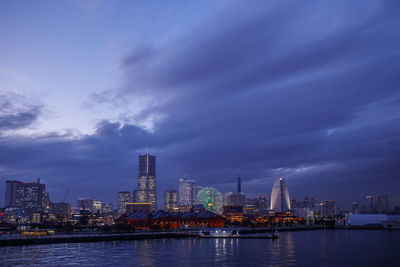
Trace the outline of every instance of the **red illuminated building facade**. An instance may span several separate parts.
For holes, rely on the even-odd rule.
[[[129,217],[124,218],[124,223],[128,224],[138,229],[150,228],[155,227],[164,229],[165,228],[169,228],[174,229],[186,227],[225,227],[225,218],[214,213],[210,212],[167,212],[163,211],[149,212],[141,211],[132,213]]]

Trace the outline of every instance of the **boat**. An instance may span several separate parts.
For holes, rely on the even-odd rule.
[[[208,231],[201,231],[198,236],[200,238],[232,238],[253,239],[278,239],[279,235],[278,231],[276,231],[271,235],[240,235],[238,231],[236,230],[222,230],[218,229],[220,230]]]
[[[206,231],[202,231],[199,233],[199,237],[205,237],[216,238],[223,237],[227,238],[232,237],[238,237],[239,235],[238,231],[236,230],[226,230],[216,229],[218,230]]]

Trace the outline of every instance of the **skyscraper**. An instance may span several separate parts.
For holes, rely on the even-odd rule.
[[[139,155],[138,172],[138,187],[137,202],[148,202],[152,203],[153,210],[157,209],[157,202],[156,179],[156,157],[147,154],[145,155]]]
[[[336,213],[336,201],[334,200],[325,200],[323,201],[322,212],[324,217],[330,218],[334,218]]]
[[[6,185],[5,200],[5,207],[16,207],[16,197],[17,187],[20,182],[16,181],[8,181],[10,180],[6,181]]]
[[[172,210],[177,207],[178,197],[178,192],[175,190],[166,190],[165,193],[165,201],[164,199],[165,206],[165,211]]]
[[[386,195],[380,195],[382,196],[378,196],[378,212],[381,213],[386,213],[389,209],[389,203],[388,196]]]
[[[241,180],[240,176],[238,176],[237,183],[238,190],[237,188],[239,194],[240,192],[241,194],[242,189],[241,191]]]
[[[118,193],[118,204],[117,209],[118,215],[126,214],[126,203],[129,202],[130,202],[130,192],[128,191],[123,191]]]
[[[227,206],[242,206],[242,208],[245,204],[246,198],[245,194],[241,193],[231,192],[229,192],[224,195],[224,205]]]
[[[270,203],[268,202],[270,202],[267,196],[257,196],[255,199],[255,205],[256,209],[268,209],[270,207]]]
[[[354,201],[352,204],[352,213],[354,214],[358,214],[360,213],[359,204],[358,202]]]
[[[114,206],[113,203],[109,203],[109,204],[104,203],[103,205],[102,203],[102,214],[108,215],[112,215],[113,214],[113,210]]]
[[[203,190],[203,186],[199,185],[194,185],[193,188],[193,204],[195,205],[199,204],[197,200],[198,200],[197,197],[198,193],[202,188]]]
[[[138,190],[136,189],[134,189],[131,196],[131,200],[129,201],[134,202],[138,202],[137,200],[138,196],[137,198],[138,193]]]
[[[367,195],[366,197],[365,195],[366,212],[368,213],[372,213],[374,209],[373,201],[373,197],[371,195]]]
[[[63,222],[67,222],[70,219],[71,215],[71,207],[69,203],[65,203],[61,202],[59,203],[50,203],[50,214],[55,217],[53,218],[57,221]]]
[[[180,179],[179,180],[179,205],[184,206],[192,206],[194,203],[194,186],[195,182],[194,180]]]
[[[27,210],[31,210],[36,212],[43,211],[44,207],[43,202],[45,191],[46,185],[40,183],[40,179],[37,179],[37,182],[27,183],[23,183],[16,181],[6,181],[6,206],[13,207],[21,208]]]
[[[275,182],[272,189],[271,198],[271,210],[274,210],[278,212],[286,211],[291,209],[290,204],[290,199],[288,189],[285,181],[283,177],[279,177]]]

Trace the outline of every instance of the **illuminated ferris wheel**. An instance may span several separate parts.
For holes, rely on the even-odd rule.
[[[210,187],[205,187],[198,192],[197,197],[198,203],[203,205],[205,209],[215,213],[219,214],[222,212],[223,200],[222,195],[219,191],[214,188]]]

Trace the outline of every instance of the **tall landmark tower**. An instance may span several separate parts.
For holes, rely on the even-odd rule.
[[[272,189],[271,198],[271,210],[274,210],[278,212],[282,212],[285,211],[290,210],[290,199],[288,189],[285,181],[283,177],[279,177],[275,182]]]
[[[136,202],[147,202],[152,204],[153,210],[157,209],[157,202],[156,179],[156,157],[148,154],[144,155],[139,155],[138,170],[138,189]]]

